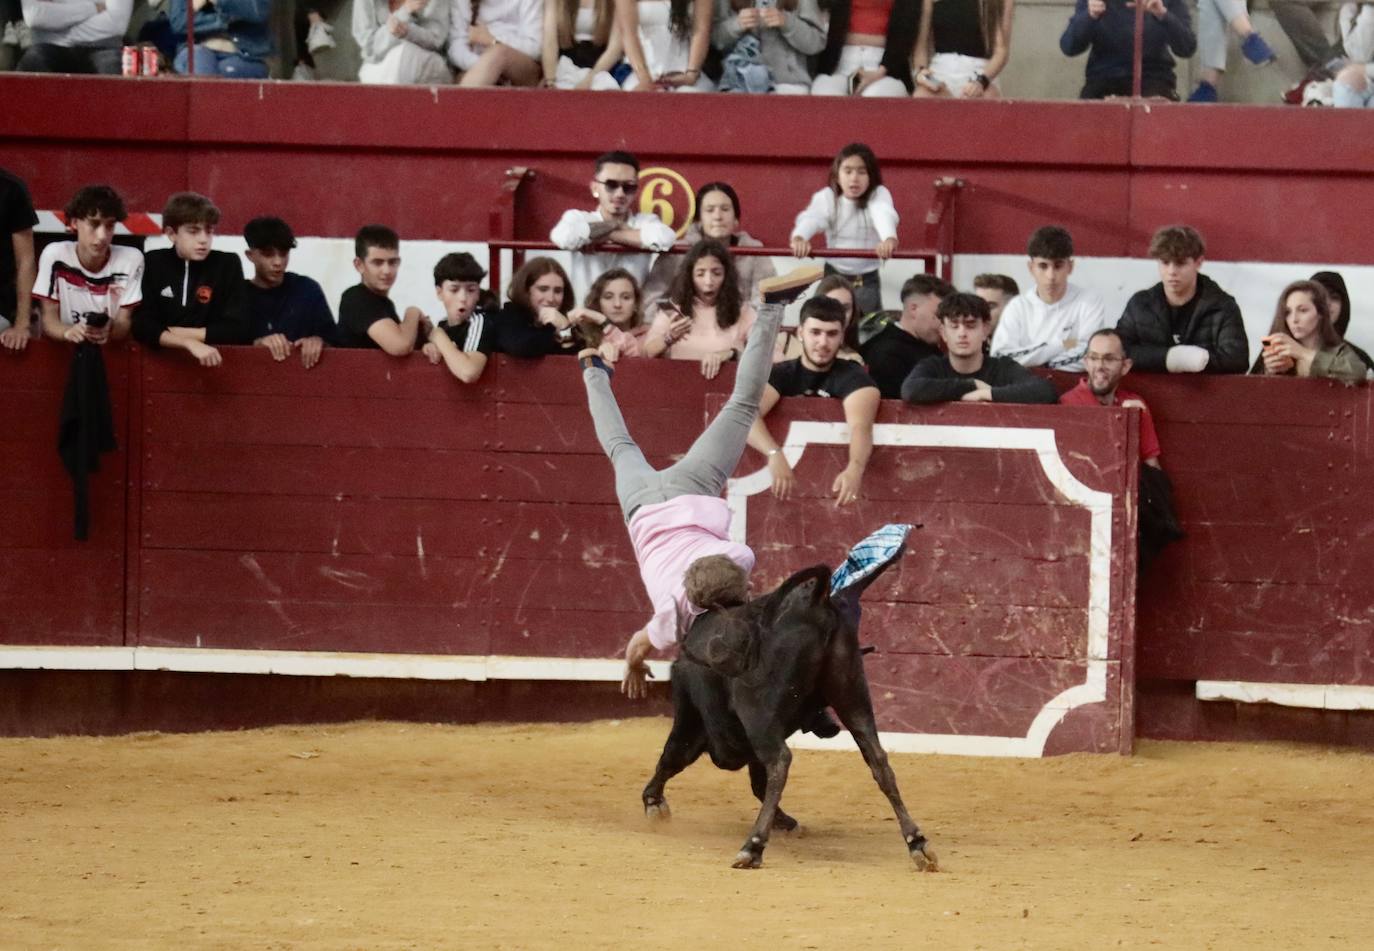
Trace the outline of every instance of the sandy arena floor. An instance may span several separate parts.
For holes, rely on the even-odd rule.
[[[1303,747],[1144,743],[1134,758],[1078,755],[1036,762],[893,756],[905,800],[940,856],[943,872],[915,873],[886,804],[857,754],[798,752],[784,806],[804,823],[802,837],[775,836],[760,871],[728,868],[756,810],[743,773],[720,773],[703,760],[669,786],[672,822],[650,825],[638,801],[669,724],[651,718],[570,726],[468,727],[366,724],[213,734],[0,741],[0,949],[535,948],[1023,948],[1369,948],[1374,942],[1374,755]]]

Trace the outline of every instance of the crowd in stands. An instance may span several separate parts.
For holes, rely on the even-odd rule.
[[[673,232],[651,213],[634,210],[640,163],[627,152],[609,152],[598,158],[588,185],[595,208],[569,210],[554,227],[551,240],[572,252],[572,276],[551,256],[530,256],[513,274],[502,304],[479,262],[467,253],[447,253],[432,267],[438,310],[390,297],[402,262],[400,237],[389,227],[368,224],[356,234],[353,264],[360,280],[338,300],[337,320],[318,282],[288,270],[295,238],[287,222],[271,217],[254,218],[243,228],[251,279],[236,255],[212,248],[220,214],[208,197],[186,191],[169,197],[161,224],[171,246],[143,253],[112,240],[127,211],[120,195],[105,184],[80,188],[64,209],[71,240],[55,241],[34,255],[35,213],[22,181],[0,171],[0,347],[21,354],[35,335],[57,342],[103,346],[130,336],[151,350],[181,350],[207,368],[222,363],[221,345],[261,345],[279,362],[296,354],[308,370],[334,347],[378,349],[399,360],[418,352],[465,384],[478,381],[492,353],[528,358],[596,352],[605,363],[658,358],[694,361],[708,379],[739,357],[754,321],[759,282],[772,271],[769,259],[732,253],[749,238],[740,230],[740,200],[728,183],[712,182],[699,190],[694,240],[684,252],[674,246]],[[778,334],[773,371],[749,442],[767,458],[777,494],[786,496],[793,481],[788,459],[768,432],[764,418],[782,397],[816,396],[840,399],[851,431],[850,460],[832,484],[839,504],[857,498],[870,452],[873,420],[880,400],[1056,403],[1057,389],[1034,367],[1086,374],[1064,402],[1136,405],[1140,400],[1118,388],[1126,372],[1291,375],[1362,383],[1374,366],[1369,356],[1342,339],[1350,319],[1350,298],[1339,274],[1324,271],[1284,288],[1258,360],[1252,366],[1241,312],[1234,298],[1203,272],[1206,247],[1197,230],[1181,225],[1160,228],[1148,246],[1161,280],[1133,295],[1116,321],[1094,289],[1073,284],[1074,250],[1071,234],[1058,225],[1038,228],[1027,241],[1028,290],[1007,275],[981,274],[967,293],[932,275],[916,274],[901,286],[899,310],[884,310],[873,258],[832,258],[801,309],[797,329]],[[811,255],[811,237],[824,233],[827,249],[866,248],[881,258],[896,252],[897,211],[870,149],[854,143],[835,156],[828,182],[796,216],[790,248],[798,259]],[[1158,462],[1159,447],[1151,429],[1141,437],[1144,462]],[[644,280],[660,288],[650,304]]]
[[[354,75],[342,76],[329,63],[337,46],[331,25],[314,5],[273,0],[157,0],[146,8],[129,0],[0,0],[0,67],[27,71],[119,74],[125,44],[155,46],[176,72],[248,78],[267,77],[275,59],[279,75],[381,84],[540,85],[558,89],[712,91],[845,96],[991,98],[1004,94],[998,79],[1009,61],[1015,0],[471,0],[350,0],[349,20],[361,63]],[[1246,61],[1264,67],[1277,58],[1249,17],[1244,0],[1198,0],[1195,18],[1186,0],[1143,0],[1142,95],[1177,100],[1176,60],[1198,57],[1201,72],[1189,101],[1215,102],[1233,34]],[[1295,102],[1363,107],[1374,98],[1368,63],[1374,56],[1374,3],[1342,3],[1336,37],[1328,37],[1308,0],[1272,0],[1271,9],[1307,71],[1290,98]],[[1114,0],[1078,0],[1059,41],[1064,56],[1088,55],[1082,99],[1131,95],[1137,4]],[[195,56],[187,56],[188,4]]]

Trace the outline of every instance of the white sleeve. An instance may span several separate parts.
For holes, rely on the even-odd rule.
[[[378,19],[376,0],[354,0],[353,6],[351,32],[360,49],[363,60],[368,63],[379,63],[392,47],[401,42],[399,38],[392,35],[386,26],[387,18]]]
[[[479,54],[474,50],[469,41],[469,31],[472,13],[470,0],[452,0],[450,23],[450,39],[448,47],[448,57],[454,66],[463,71],[471,68],[477,61]]]
[[[835,193],[828,187],[815,192],[807,207],[796,217],[790,238],[809,239],[829,228],[835,217]]]
[[[896,237],[899,220],[891,192],[884,186],[879,185],[868,198],[866,208],[875,229],[882,240]]]
[[[542,54],[543,28],[543,0],[514,0],[508,4],[510,8],[499,22],[488,23],[488,27],[496,40],[538,61]],[[483,20],[479,6],[479,20]]]
[[[994,334],[990,352],[992,356],[1010,357],[1023,366],[1032,367],[1045,365],[1063,350],[1060,342],[1037,341],[1031,338],[1026,310],[1030,305],[1019,297],[1007,303]]]
[[[648,250],[667,251],[672,247],[676,239],[676,233],[660,220],[656,214],[645,212],[637,215],[629,222],[630,228],[640,231],[641,247]]]
[[[52,285],[52,273],[53,265],[59,253],[59,247],[63,242],[54,242],[47,245],[39,255],[36,278],[33,287],[32,293],[34,297],[56,301],[55,290]],[[13,305],[13,300],[7,304]]]
[[[1022,301],[1019,296],[1006,303],[990,343],[990,355],[994,357],[1008,355],[1009,351],[1025,347],[1023,326],[1025,319],[1023,311]]]
[[[130,261],[129,279],[118,305],[119,307],[134,306],[142,303],[142,293],[141,288],[144,265],[143,254],[135,249],[130,249],[134,253],[128,256]]]
[[[1368,63],[1374,59],[1374,5],[1367,3],[1344,3],[1339,12],[1339,31],[1347,56],[1355,63]]]
[[[587,213],[577,209],[567,210],[550,232],[550,240],[561,249],[571,251],[581,249],[590,239],[590,229]]]

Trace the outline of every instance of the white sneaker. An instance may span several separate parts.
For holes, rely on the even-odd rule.
[[[5,23],[3,33],[0,37],[0,45],[11,45],[17,47],[19,46],[19,40],[16,29],[16,22],[23,22],[21,21],[13,21]]]
[[[12,23],[16,39],[16,45],[21,49],[28,49],[32,42],[32,36],[30,28],[27,22],[21,20]]]
[[[291,76],[291,80],[308,82],[316,80],[312,69],[305,62],[298,62],[295,67]]]
[[[307,38],[307,50],[312,53],[323,49],[335,48],[336,43],[332,35],[333,29],[329,23],[322,21],[312,23]]]

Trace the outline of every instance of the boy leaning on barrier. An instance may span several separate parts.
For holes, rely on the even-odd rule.
[[[337,338],[339,347],[380,349],[392,356],[407,357],[414,350],[417,338],[427,324],[422,312],[416,307],[408,307],[402,320],[389,296],[400,268],[399,238],[394,230],[381,225],[367,225],[360,229],[355,238],[354,266],[360,276],[360,283],[346,290],[340,300]]]
[[[902,399],[914,404],[945,402],[1057,403],[1057,392],[1049,381],[1037,376],[1010,357],[991,357],[984,349],[991,335],[991,314],[987,302],[972,293],[955,293],[942,300],[937,311],[941,334],[948,351],[945,355],[928,357],[915,367],[901,386]]]
[[[80,188],[64,208],[67,226],[75,240],[50,243],[41,253],[33,297],[39,302],[43,334],[50,339],[76,344],[87,342],[102,345],[129,336],[135,307],[140,304],[144,257],[138,249],[113,244],[117,224],[127,217],[125,205],[118,193],[108,185],[94,185]]]
[[[434,325],[422,350],[433,365],[442,361],[453,376],[463,383],[474,383],[479,379],[491,354],[497,351],[496,337],[497,323],[492,319],[496,311],[494,298],[480,286],[487,273],[469,253],[447,253],[434,267],[436,294],[444,309],[444,318]]]
[[[257,217],[245,226],[246,257],[255,269],[245,288],[252,338],[255,345],[267,348],[277,362],[285,360],[293,349],[300,349],[302,365],[308,370],[319,361],[326,341],[333,340],[335,321],[322,289],[314,279],[287,270],[291,251],[297,246],[293,232],[285,221],[276,217]]]
[[[142,284],[143,303],[133,317],[133,337],[147,347],[183,349],[204,366],[219,366],[223,359],[216,345],[252,343],[247,313],[242,268],[235,254],[211,250],[220,213],[208,197],[192,192],[172,194],[163,210],[163,231],[173,247],[147,252]]]

